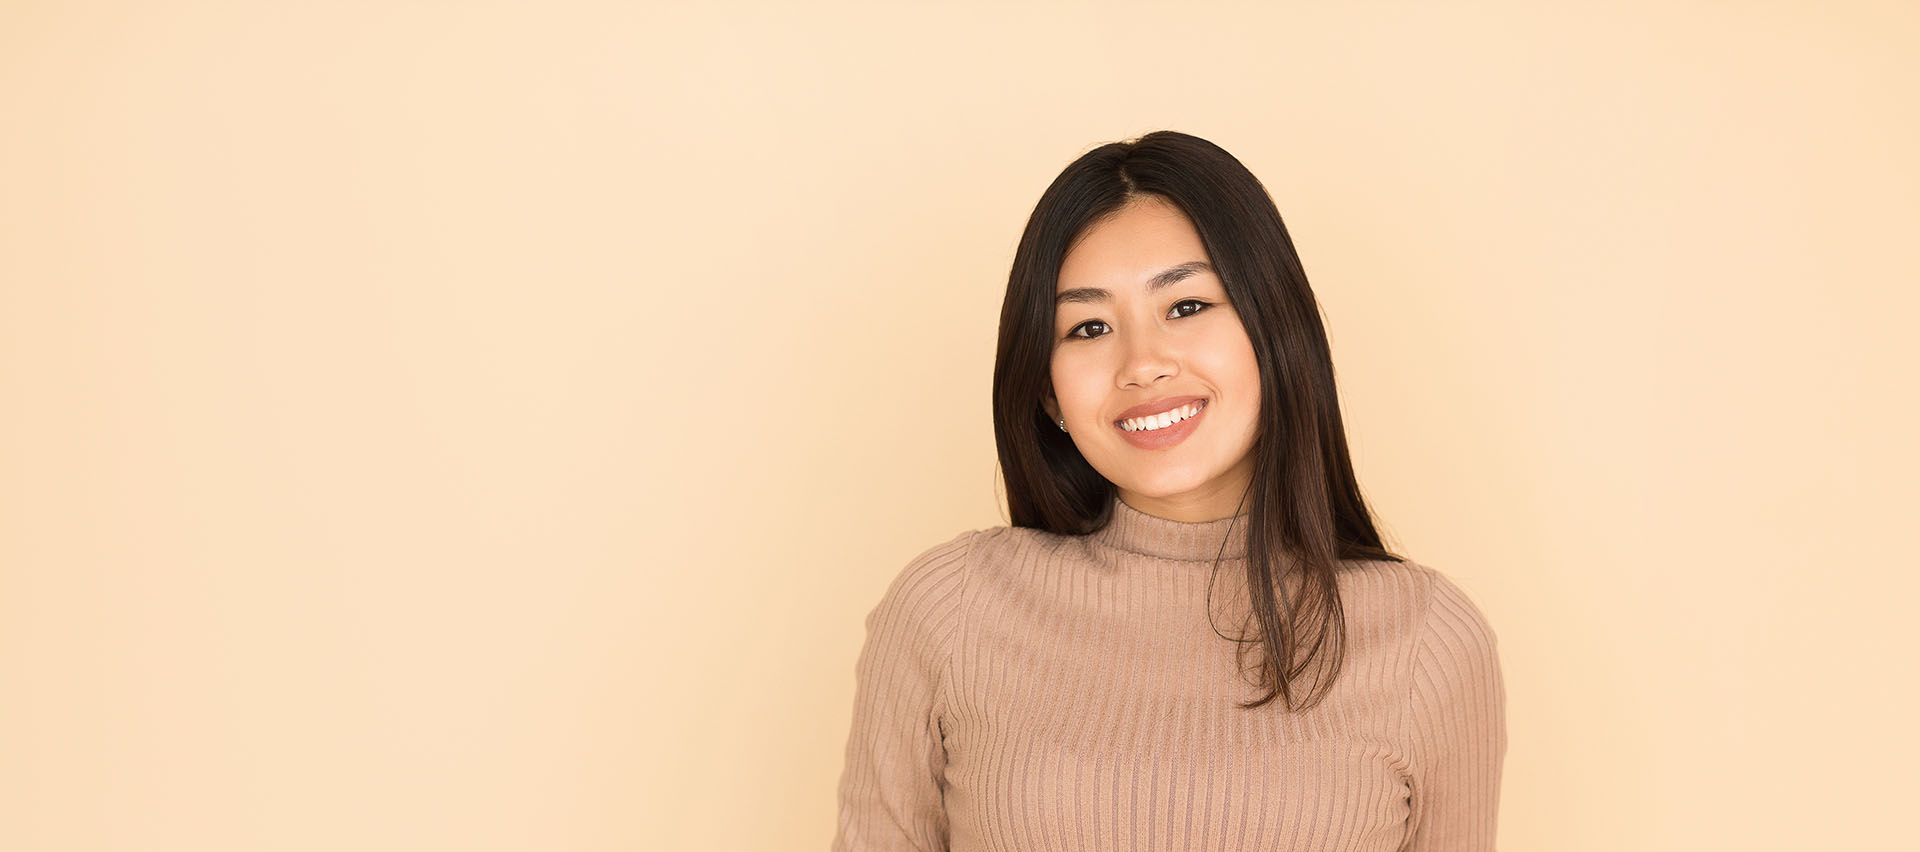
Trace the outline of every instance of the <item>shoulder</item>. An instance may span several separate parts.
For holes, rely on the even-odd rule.
[[[1050,554],[1063,549],[1085,548],[1085,537],[1056,534],[1037,529],[1002,525],[962,532],[947,541],[935,545],[916,557],[907,567],[906,573],[920,573],[946,571],[974,572],[995,567],[1016,559],[1029,559],[1036,555]]]
[[[1424,566],[1415,566],[1417,573],[1425,578],[1425,594],[1404,686],[1411,763],[1423,774],[1452,772],[1445,768],[1461,756],[1478,755],[1472,759],[1493,762],[1492,778],[1497,779],[1499,761],[1506,748],[1505,717],[1505,690],[1496,635],[1484,612],[1465,589],[1445,572]],[[1439,779],[1431,783],[1445,785],[1453,782]]]
[[[995,554],[1019,548],[1033,531],[1001,526],[963,531],[925,549],[909,560],[891,581],[875,612],[901,610],[920,618],[959,608],[960,594],[969,577],[982,562],[993,563]]]
[[[892,581],[878,609],[903,610],[916,619],[934,618],[961,610],[964,596],[1002,585],[1015,566],[1047,562],[1063,548],[1085,547],[1078,537],[1059,535],[1038,530],[1005,525],[964,531],[926,549],[910,560]]]
[[[1357,560],[1343,562],[1338,575],[1342,609],[1350,621],[1365,628],[1354,636],[1355,642],[1397,655],[1416,654],[1430,659],[1437,652],[1455,657],[1491,657],[1497,640],[1490,622],[1468,591],[1442,570],[1416,561]]]
[[[898,670],[903,667],[926,672],[929,678],[949,659],[961,616],[967,566],[974,532],[965,532],[923,550],[894,575],[881,596],[865,617],[866,641],[859,666],[861,672]]]
[[[1490,621],[1468,591],[1445,572],[1431,567],[1414,564],[1415,569],[1425,575],[1427,592],[1423,618],[1425,638],[1429,645],[1437,643],[1457,651],[1490,656],[1498,640]]]
[[[1459,582],[1442,570],[1415,562],[1402,562],[1394,570],[1408,578],[1419,591],[1410,645],[1412,661],[1407,688],[1416,707],[1431,709],[1462,703],[1481,704],[1490,699],[1497,705],[1503,693],[1497,635],[1481,607]]]
[[[1354,603],[1392,611],[1410,618],[1424,629],[1442,626],[1473,629],[1492,637],[1490,623],[1469,592],[1443,570],[1415,561],[1366,560],[1345,562],[1339,575],[1342,594]]]
[[[895,576],[869,617],[869,626],[897,618],[923,624],[940,619],[943,613],[957,609],[975,537],[979,531],[966,531],[925,549],[911,559]]]

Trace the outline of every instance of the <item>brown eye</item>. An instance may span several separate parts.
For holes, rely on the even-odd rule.
[[[1105,322],[1095,320],[1090,320],[1076,326],[1068,333],[1068,337],[1073,337],[1085,339],[1090,339],[1106,333],[1110,330]]]
[[[1186,299],[1175,303],[1170,312],[1170,318],[1178,318],[1194,315],[1210,307],[1209,303],[1195,299]]]

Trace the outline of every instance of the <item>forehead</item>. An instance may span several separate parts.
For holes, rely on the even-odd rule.
[[[1085,231],[1064,258],[1055,292],[1080,287],[1110,287],[1143,286],[1148,279],[1165,269],[1189,261],[1209,261],[1202,240],[1189,219],[1176,206],[1152,196],[1143,196]]]

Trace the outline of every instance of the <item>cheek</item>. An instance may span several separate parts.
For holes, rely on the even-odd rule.
[[[1090,392],[1091,385],[1088,378],[1092,374],[1086,358],[1056,353],[1051,362],[1050,379],[1055,397],[1064,409],[1075,410],[1090,403],[1099,404],[1098,394]]]
[[[1250,342],[1243,342],[1236,356],[1235,366],[1239,380],[1249,387],[1257,390],[1260,382],[1259,366]]]
[[[1258,363],[1250,344],[1244,344],[1235,366],[1235,378],[1236,384],[1243,398],[1249,404],[1245,407],[1249,419],[1257,421],[1261,404],[1262,390]]]
[[[1258,363],[1250,341],[1241,329],[1235,328],[1234,333],[1225,337],[1218,346],[1210,348],[1207,367],[1209,374],[1215,377],[1231,392],[1242,398],[1257,401],[1260,394],[1260,379]]]

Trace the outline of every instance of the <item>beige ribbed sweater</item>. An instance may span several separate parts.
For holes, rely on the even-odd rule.
[[[841,782],[835,850],[1314,850],[1492,850],[1505,746],[1504,691],[1493,631],[1472,601],[1441,573],[1413,563],[1342,562],[1339,583],[1348,626],[1347,658],[1331,694],[1308,711],[1288,714],[1277,700],[1253,711],[1233,706],[1259,694],[1236,668],[1234,646],[1208,624],[1208,581],[1214,557],[1226,547],[1213,590],[1214,625],[1233,636],[1245,615],[1245,518],[1188,524],[1147,515],[1116,499],[1112,523],[1088,536],[1062,536],[1007,526],[965,533],[918,556],[899,574],[867,619],[867,639],[857,665],[854,714]]]

